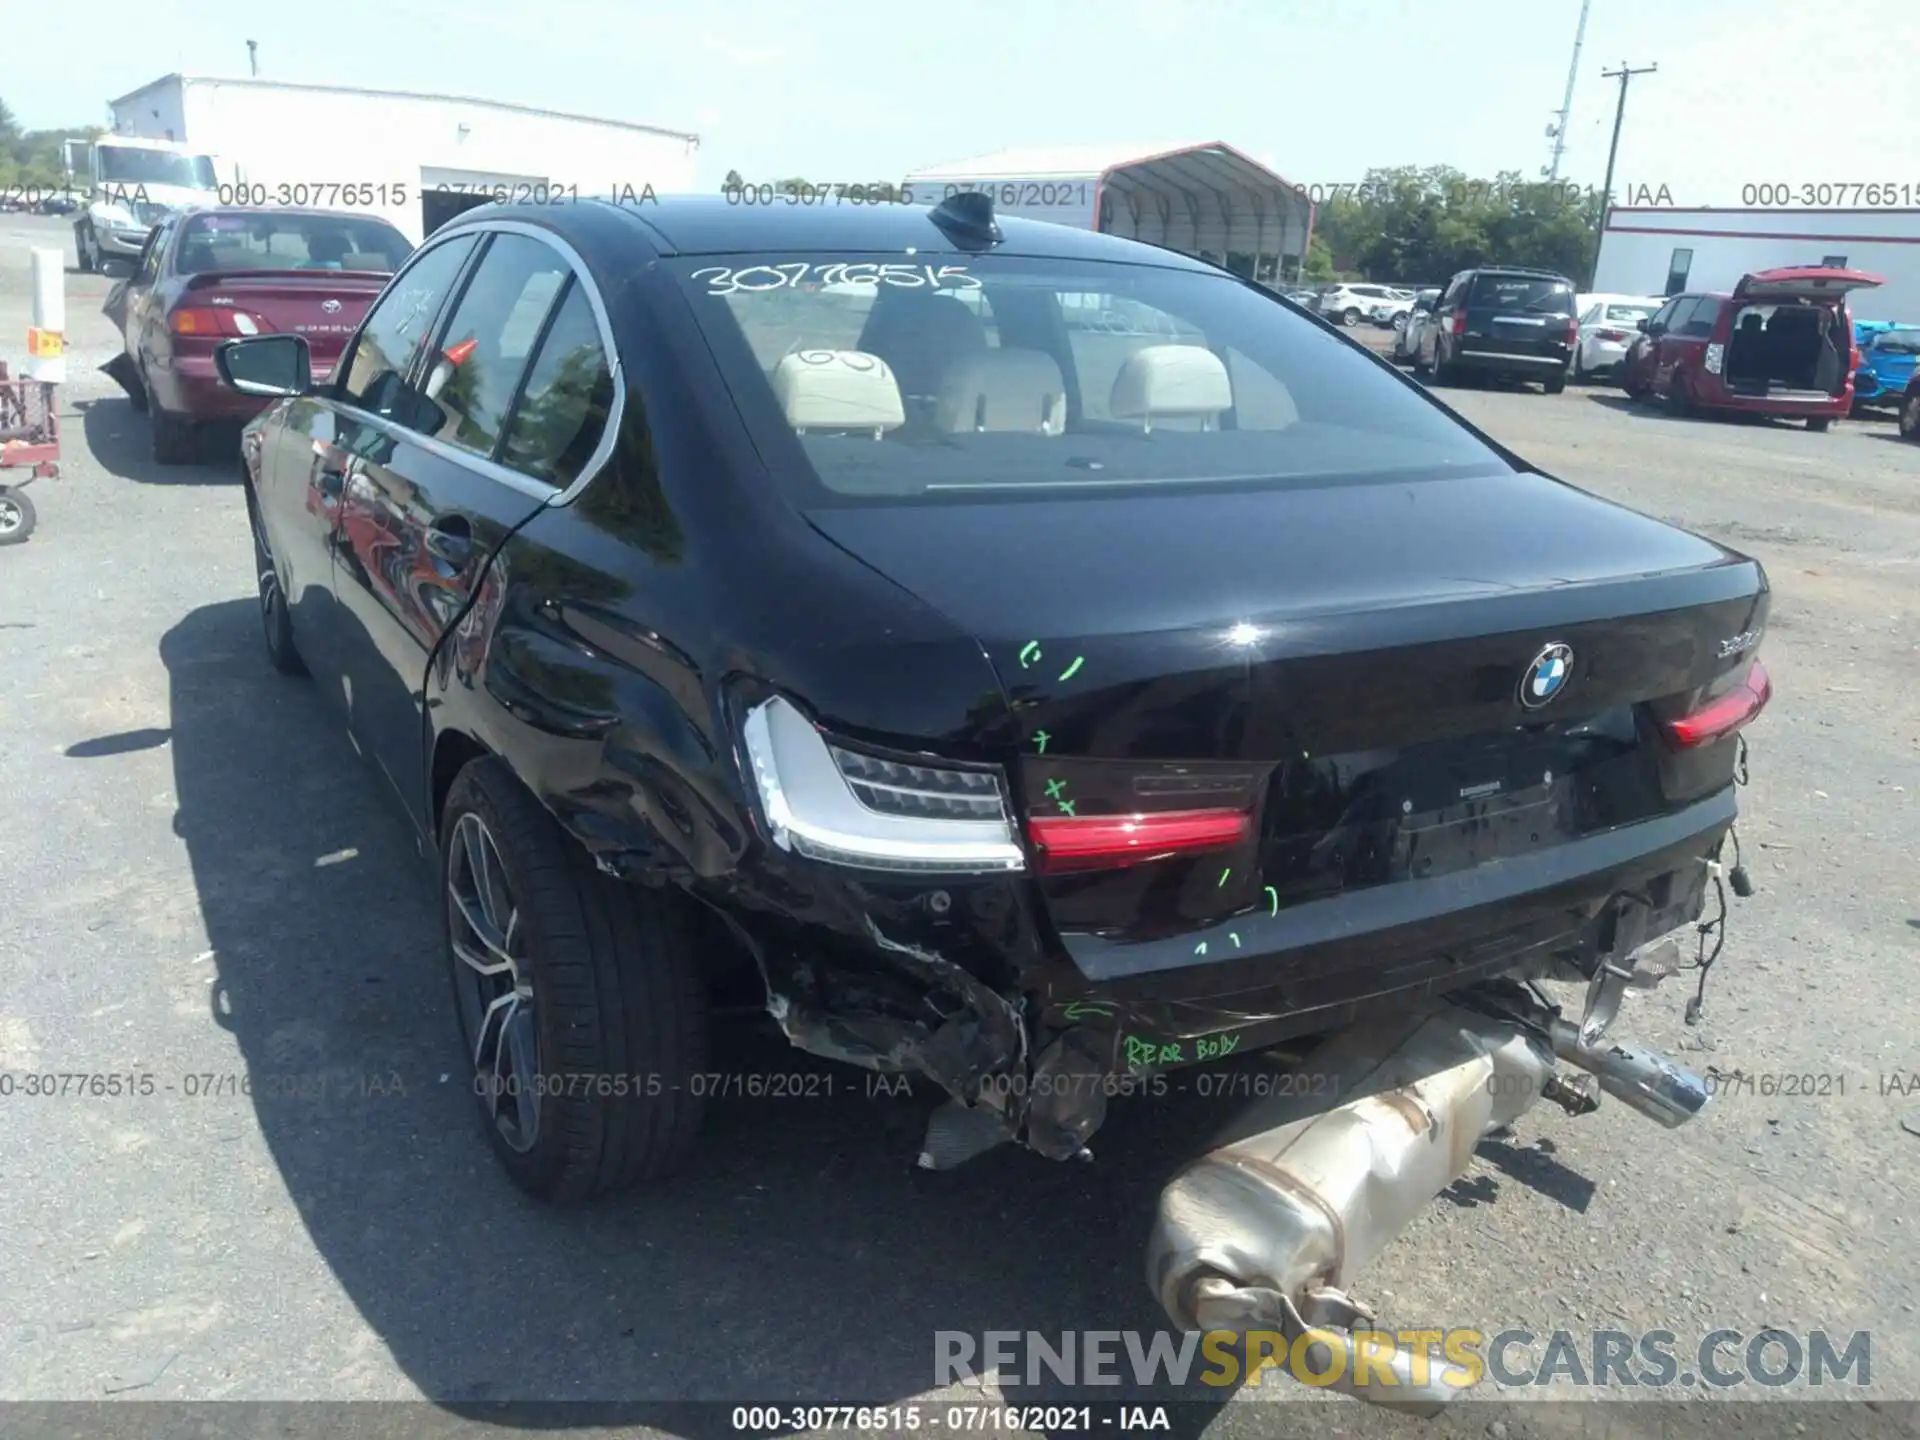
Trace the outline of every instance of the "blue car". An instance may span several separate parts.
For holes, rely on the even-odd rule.
[[[1860,351],[1860,364],[1854,375],[1854,403],[1856,408],[1896,407],[1901,404],[1909,384],[1916,376],[1916,365],[1920,360],[1920,326],[1877,322],[1863,322],[1855,325],[1856,343]]]

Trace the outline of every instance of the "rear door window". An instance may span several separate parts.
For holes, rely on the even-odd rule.
[[[424,384],[425,394],[443,413],[431,432],[438,439],[483,456],[491,456],[501,436],[509,407],[548,314],[572,270],[560,252],[528,235],[496,234],[460,297],[441,336],[437,356]]]
[[[1474,283],[1470,304],[1473,309],[1487,309],[1501,314],[1530,315],[1553,314],[1572,316],[1574,300],[1571,286],[1566,282],[1544,277],[1481,274]]]

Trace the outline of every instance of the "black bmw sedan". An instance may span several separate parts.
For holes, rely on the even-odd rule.
[[[1593,974],[1626,932],[1653,937],[1693,920],[1734,813],[1737,732],[1769,696],[1756,648],[1769,596],[1756,562],[1540,474],[1319,319],[1220,268],[1108,235],[994,217],[984,200],[770,212],[709,199],[475,210],[435,233],[385,288],[324,387],[314,387],[302,338],[262,334],[218,352],[226,383],[277,400],[243,435],[242,464],[270,660],[313,679],[436,856],[458,1016],[488,1134],[516,1182],[542,1198],[571,1199],[666,1173],[687,1156],[709,1094],[708,1012],[745,996],[805,1050],[944,1089],[923,1161],[940,1165],[1009,1138],[1056,1159],[1081,1155],[1109,1100],[1176,1068],[1337,1029],[1370,1009],[1504,974]]]

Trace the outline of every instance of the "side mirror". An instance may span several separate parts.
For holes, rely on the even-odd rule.
[[[214,354],[215,368],[222,382],[240,394],[280,398],[305,395],[311,392],[311,355],[307,340],[302,336],[277,334],[230,341],[220,346]]]

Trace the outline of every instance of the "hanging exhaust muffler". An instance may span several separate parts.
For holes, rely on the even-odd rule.
[[[1471,1384],[1472,1373],[1426,1352],[1397,1346],[1371,1327],[1371,1313],[1346,1292],[1353,1277],[1467,1169],[1479,1141],[1547,1097],[1578,1113],[1594,1108],[1594,1099],[1555,1072],[1555,1053],[1602,1076],[1602,1088],[1669,1125],[1684,1123],[1705,1100],[1705,1085],[1665,1060],[1623,1047],[1580,1043],[1577,1027],[1554,1029],[1544,1011],[1533,1025],[1505,1022],[1462,1007],[1448,1006],[1350,1027],[1302,1062],[1309,1083],[1255,1104],[1164,1188],[1148,1249],[1148,1282],[1173,1323],[1188,1330],[1277,1333],[1316,1385],[1390,1407],[1431,1415]]]

